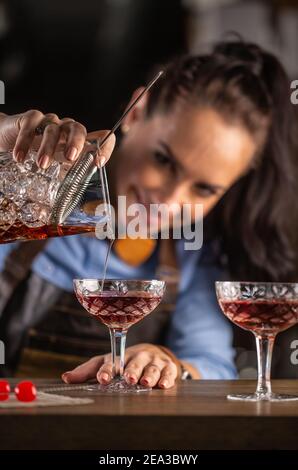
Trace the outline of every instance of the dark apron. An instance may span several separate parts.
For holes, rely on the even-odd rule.
[[[104,354],[110,352],[110,341],[107,327],[89,315],[77,300],[74,294],[66,291],[48,282],[29,270],[35,255],[45,246],[45,241],[39,243],[38,250],[35,241],[23,244],[8,255],[4,269],[0,276],[0,310],[2,314],[0,318],[0,339],[5,343],[5,366],[0,366],[0,376],[14,375],[18,369],[20,375],[29,375],[52,376],[74,366],[91,356]],[[143,343],[163,344],[169,326],[170,314],[175,306],[179,279],[179,273],[177,268],[174,243],[170,240],[161,240],[159,248],[159,261],[156,276],[167,281],[166,293],[162,303],[155,311],[130,329],[127,339],[127,346]],[[34,363],[37,368],[40,361],[43,371],[34,371]],[[30,244],[33,249],[30,253]]]

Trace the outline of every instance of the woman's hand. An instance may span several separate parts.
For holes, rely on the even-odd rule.
[[[94,139],[101,138],[109,131],[99,131],[88,134],[85,127],[81,124],[70,118],[65,118],[61,119],[55,114],[44,114],[37,110],[30,110],[20,114],[9,116],[4,114],[0,114],[0,151],[6,151],[13,150],[13,156],[16,161],[23,162],[30,148],[37,151],[37,162],[43,168],[48,168],[51,159],[56,158],[55,152],[62,151],[67,161],[74,162],[80,154],[85,144],[86,139]],[[115,137],[113,134],[100,151],[99,159],[101,164],[108,160],[113,150],[115,143]]]
[[[149,344],[139,344],[126,349],[126,355],[124,377],[127,383],[134,384],[140,382],[143,386],[152,387],[158,386],[160,388],[167,389],[173,387],[179,374],[177,365],[178,361],[174,362],[173,358],[166,354],[162,349],[157,346]],[[63,374],[62,378],[65,383],[81,383],[96,378],[100,384],[108,384],[112,379],[112,366],[111,355],[96,356],[72,370]]]

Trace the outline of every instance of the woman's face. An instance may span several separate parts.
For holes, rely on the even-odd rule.
[[[219,113],[209,108],[201,109],[185,105],[165,114],[155,113],[149,118],[144,117],[144,111],[140,109],[129,117],[124,126],[129,130],[124,136],[120,146],[113,175],[113,187],[117,195],[125,195],[127,199],[127,205],[134,203],[141,203],[146,206],[151,203],[180,204],[178,205],[202,203],[204,216],[208,213],[233,183],[247,171],[256,149],[253,139],[243,127],[226,123]]]

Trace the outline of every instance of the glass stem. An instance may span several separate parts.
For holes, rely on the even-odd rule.
[[[258,368],[258,380],[256,393],[259,395],[271,395],[271,367],[272,353],[275,339],[275,335],[265,336],[255,335],[256,339],[257,352]]]
[[[123,378],[123,375],[125,363],[125,347],[127,330],[117,330],[110,327],[111,349],[113,369],[112,373],[113,377]],[[120,372],[117,375],[117,369]],[[117,366],[119,361],[119,368]]]

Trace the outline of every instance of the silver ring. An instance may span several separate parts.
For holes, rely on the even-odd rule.
[[[58,126],[58,124],[56,122],[48,120],[45,121],[40,124],[40,125],[35,128],[35,134],[38,135],[43,135],[45,128],[49,125],[53,124]]]

